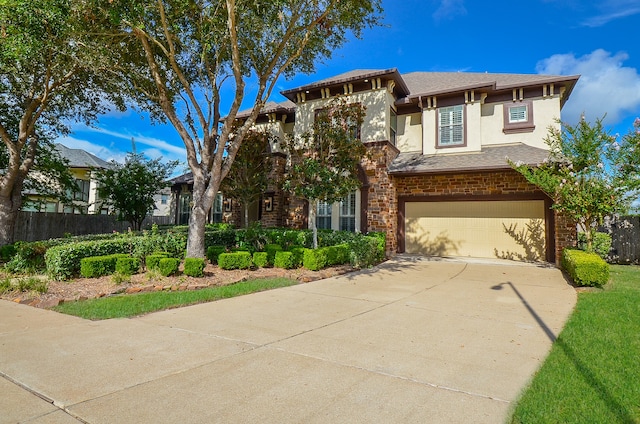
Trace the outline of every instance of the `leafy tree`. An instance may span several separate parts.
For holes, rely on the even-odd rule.
[[[267,188],[272,167],[272,161],[269,152],[271,143],[275,136],[267,131],[250,130],[246,135],[232,164],[229,172],[221,184],[221,189],[226,196],[240,200],[243,206],[245,227],[249,225],[249,205],[256,201]]]
[[[538,166],[531,166],[520,163],[511,163],[515,170],[521,173],[527,180],[541,189],[554,201],[554,208],[579,225],[585,233],[587,240],[587,249],[592,251],[593,235],[606,216],[626,210],[633,199],[637,198],[640,187],[640,119],[635,120],[634,129],[619,139],[603,128],[602,119],[598,119],[592,124],[583,119],[575,126],[563,123],[560,129],[552,128],[545,140],[550,148],[549,160]]]
[[[156,118],[167,120],[174,126],[186,147],[188,164],[193,175],[193,203],[189,223],[187,257],[204,257],[204,234],[206,219],[222,180],[227,176],[242,142],[273,90],[280,76],[290,77],[300,72],[313,73],[317,61],[330,57],[332,52],[346,42],[348,31],[359,37],[363,29],[379,23],[380,0],[224,0],[212,2],[189,0],[90,0],[96,7],[96,15],[103,26],[116,25],[117,31],[106,31],[101,38],[112,46],[115,70],[119,73],[116,79],[129,83],[129,93]],[[246,84],[250,79],[254,92],[251,96],[252,112],[231,137],[238,111],[247,94]],[[222,122],[221,98],[229,94],[232,102]],[[143,57],[146,66],[131,66]],[[227,81],[231,90],[225,91]]]
[[[102,46],[86,33],[91,24],[86,13],[85,2],[80,0],[2,0],[0,4],[0,138],[2,142],[0,153],[0,245],[11,242],[18,212],[22,206],[23,192],[28,186],[28,173],[37,167],[41,176],[48,173],[52,179],[60,175],[60,161],[56,160],[50,141],[69,130],[68,124],[73,120],[93,121],[100,112],[106,111],[109,100],[123,107],[117,90],[109,88],[104,70],[108,68],[109,63],[101,59]]]
[[[359,104],[348,103],[344,98],[331,103],[325,108],[317,112],[312,131],[304,134],[298,138],[289,139],[286,146],[291,158],[291,166],[282,186],[297,196],[309,201],[309,220],[313,233],[313,247],[317,248],[316,210],[320,200],[332,203],[341,199],[359,187],[358,168],[360,162],[366,154],[366,148],[359,138],[359,130],[365,117],[365,107]]]
[[[152,212],[155,204],[154,194],[169,185],[168,179],[179,161],[172,161],[163,164],[160,159],[148,160],[140,153],[130,152],[125,159],[124,165],[111,160],[111,168],[94,171],[98,185],[97,194],[103,199],[105,205],[113,206],[117,212],[119,220],[129,221],[133,230],[139,230],[143,221],[148,214]]]

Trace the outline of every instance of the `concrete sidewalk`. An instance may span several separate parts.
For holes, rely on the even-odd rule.
[[[500,423],[507,417],[511,404],[543,360],[575,304],[576,294],[557,269],[525,265],[424,260],[400,257],[368,271],[256,294],[152,314],[138,318],[93,322],[0,300],[0,423],[26,422],[33,423],[335,423],[425,423]]]

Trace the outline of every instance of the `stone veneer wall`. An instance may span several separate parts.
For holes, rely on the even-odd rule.
[[[495,171],[449,174],[438,174],[403,176],[397,176],[393,178],[398,197],[453,196],[470,196],[474,195],[491,196],[503,196],[523,194],[532,194],[540,193],[539,189],[528,182],[517,171],[505,170],[503,171]],[[560,260],[560,252],[566,247],[575,245],[576,235],[575,225],[571,225],[564,217],[554,212],[554,222],[556,265]]]
[[[365,143],[368,149],[368,156],[361,164],[366,182],[362,181],[366,191],[361,207],[363,211],[363,220],[366,215],[366,231],[386,232],[386,247],[387,255],[394,255],[397,251],[397,209],[398,205],[395,187],[393,181],[387,172],[388,167],[399,153],[396,147],[386,141],[380,142]]]
[[[272,154],[272,169],[269,178],[269,183],[266,191],[264,197],[268,196],[273,198],[272,211],[266,211],[264,203],[264,198],[260,207],[262,208],[262,215],[261,222],[264,227],[283,227],[285,219],[285,195],[280,187],[282,176],[284,176],[286,164],[286,156],[283,154]]]

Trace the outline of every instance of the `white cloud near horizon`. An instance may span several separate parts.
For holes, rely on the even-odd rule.
[[[445,19],[451,19],[456,16],[461,15],[466,15],[467,11],[464,5],[464,0],[439,0],[439,6],[436,10],[432,15],[434,20],[439,21]]]
[[[80,149],[90,153],[97,157],[106,161],[114,160],[114,161],[122,163],[126,155],[126,152],[110,149],[104,146],[90,142],[90,141],[68,136],[57,138],[56,142],[72,149]]]
[[[614,20],[631,16],[635,15],[640,13],[640,7],[634,7],[636,8],[625,9],[599,15],[591,17],[583,21],[580,25],[592,28],[599,27],[603,26]]]
[[[128,141],[134,140],[138,151],[145,154],[153,159],[161,156],[166,159],[171,160],[176,159],[182,161],[186,160],[186,148],[174,145],[163,140],[151,137],[145,136],[139,133],[125,132],[120,132],[109,130],[104,128],[84,127],[80,131],[93,132]],[[150,149],[140,148],[140,145],[148,146]]]
[[[539,74],[568,75],[580,75],[580,78],[563,109],[563,120],[575,124],[583,113],[589,121],[606,116],[603,122],[607,125],[615,125],[625,118],[627,114],[640,112],[640,76],[638,69],[622,66],[629,57],[624,51],[613,54],[602,49],[598,49],[588,54],[578,57],[571,53],[554,55],[538,62],[536,69]]]

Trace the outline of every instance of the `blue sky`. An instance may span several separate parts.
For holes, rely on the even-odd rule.
[[[317,72],[312,75],[300,75],[291,80],[280,79],[277,91],[292,88],[355,69],[378,69],[397,68],[402,73],[421,71],[473,72],[582,75],[563,111],[562,119],[574,124],[583,112],[589,120],[606,115],[605,124],[614,133],[625,134],[640,114],[640,44],[636,35],[640,24],[640,0],[602,0],[598,2],[574,0],[533,0],[522,2],[501,0],[486,2],[475,0],[383,0],[384,26],[366,31],[361,40],[353,40],[333,54],[332,58],[317,66]],[[135,138],[137,150],[152,158],[177,159],[184,162],[186,158],[181,140],[171,125],[151,125],[148,118],[133,111],[122,113],[111,113],[101,117],[92,129],[78,124],[71,135],[57,140],[69,147],[84,149],[106,160],[122,160],[131,147],[131,138]],[[271,100],[281,101],[285,98],[276,92]]]

